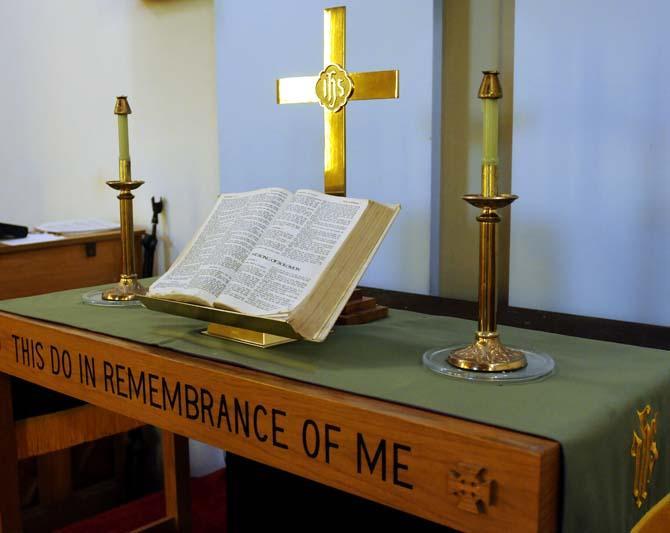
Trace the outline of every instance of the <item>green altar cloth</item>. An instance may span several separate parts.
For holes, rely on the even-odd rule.
[[[234,364],[286,377],[545,437],[561,442],[563,457],[563,477],[561,519],[563,532],[628,531],[648,509],[670,491],[670,458],[668,442],[670,423],[670,352],[507,327],[499,328],[506,343],[552,354],[558,367],[555,375],[543,381],[512,385],[475,384],[446,378],[422,367],[422,354],[429,348],[470,341],[476,325],[466,320],[392,310],[388,319],[360,326],[337,327],[323,344],[300,342],[262,349],[201,335],[202,322],[138,308],[106,308],[84,305],[80,297],[88,288],[0,302],[0,310]],[[659,413],[657,440],[660,456],[652,477],[647,501],[638,510],[632,496],[634,465],[630,452],[633,431],[639,429],[636,411],[648,404]]]

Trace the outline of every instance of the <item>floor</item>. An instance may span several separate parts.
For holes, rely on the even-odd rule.
[[[56,531],[56,533],[126,533],[163,517],[165,510],[164,500],[162,492],[152,494],[145,497],[91,518]],[[207,476],[191,479],[193,533],[215,532],[226,533],[226,481],[225,468]]]

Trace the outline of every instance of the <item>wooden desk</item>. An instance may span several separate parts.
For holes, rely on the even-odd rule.
[[[13,400],[20,402],[21,408],[18,414],[21,418],[30,417],[18,423],[17,430],[22,444],[19,448],[19,458],[37,457],[37,484],[27,484],[38,488],[40,509],[32,508],[31,519],[25,521],[34,524],[53,521],[52,512],[64,507],[64,500],[72,497],[71,460],[70,451],[63,440],[63,435],[77,433],[70,425],[77,419],[88,430],[76,444],[123,432],[140,425],[129,420],[120,420],[98,409],[79,407],[67,410],[73,401],[33,387],[23,386]],[[8,245],[0,244],[0,299],[14,298],[118,281],[122,264],[120,235],[119,231],[95,233],[34,244]],[[145,230],[136,230],[135,235],[136,264],[140,267],[142,253],[141,240]],[[72,504],[68,506],[70,519],[79,517],[76,510],[84,508],[72,499]],[[88,501],[86,508],[95,511],[95,505]],[[61,446],[54,446],[54,439],[61,442]],[[109,497],[100,500],[104,504]],[[123,464],[117,459],[118,467]],[[47,429],[52,432],[45,436]],[[60,413],[46,415],[55,411]]]
[[[8,388],[9,376],[15,376],[182,436],[194,438],[251,459],[457,529],[469,531],[556,531],[557,523],[560,453],[556,442],[417,409],[308,384],[230,365],[191,357],[167,350],[0,312],[0,393]],[[55,347],[54,357],[71,361],[71,372],[54,374],[36,355],[25,357],[19,345],[23,338],[42,343],[42,358],[52,357],[45,347]],[[17,484],[11,469],[0,489],[0,516],[6,530],[11,531],[15,505],[9,494]],[[6,394],[0,394],[0,434],[10,434],[11,406],[2,401]],[[15,463],[16,447],[7,438],[0,455],[5,465]],[[177,518],[185,513],[185,506],[174,505],[168,513]]]
[[[15,246],[0,244],[0,269],[2,276],[0,283],[0,299],[7,299],[114,282],[119,280],[122,266],[120,232],[103,232],[85,236],[69,237],[55,241]],[[141,269],[141,239],[145,230],[136,230],[135,237],[136,267]]]

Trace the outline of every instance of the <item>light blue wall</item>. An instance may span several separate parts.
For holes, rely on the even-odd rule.
[[[439,198],[439,153],[441,37],[441,0],[351,0],[343,3],[347,6],[347,70],[352,71],[382,70],[396,68],[400,70],[400,99],[349,103],[347,110],[347,191],[349,196],[402,204],[401,212],[363,280],[364,285],[426,293],[437,280],[437,203],[431,198]],[[323,189],[323,111],[317,104],[276,105],[275,79],[283,77],[318,74],[323,65],[323,8],[339,4],[330,0],[295,0],[251,2],[246,0],[218,0],[216,6],[218,105],[221,190],[233,192],[269,186],[281,186],[293,190],[300,188]]]
[[[584,2],[580,0],[551,1],[516,0],[516,19],[514,100],[513,191],[521,196],[512,209],[512,231],[510,301],[512,305],[656,324],[670,325],[670,232],[668,199],[670,195],[670,64],[667,44],[667,22],[670,18],[670,1],[658,0],[638,2],[606,0]]]

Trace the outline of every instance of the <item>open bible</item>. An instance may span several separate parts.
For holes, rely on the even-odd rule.
[[[278,188],[268,188],[239,194],[221,194],[204,224],[167,272],[151,285],[148,296],[216,307],[251,315],[284,320],[300,335],[307,340],[320,342],[325,339],[368,265],[399,210],[398,204],[391,206],[368,200],[329,196],[312,190],[299,190],[294,193]]]

